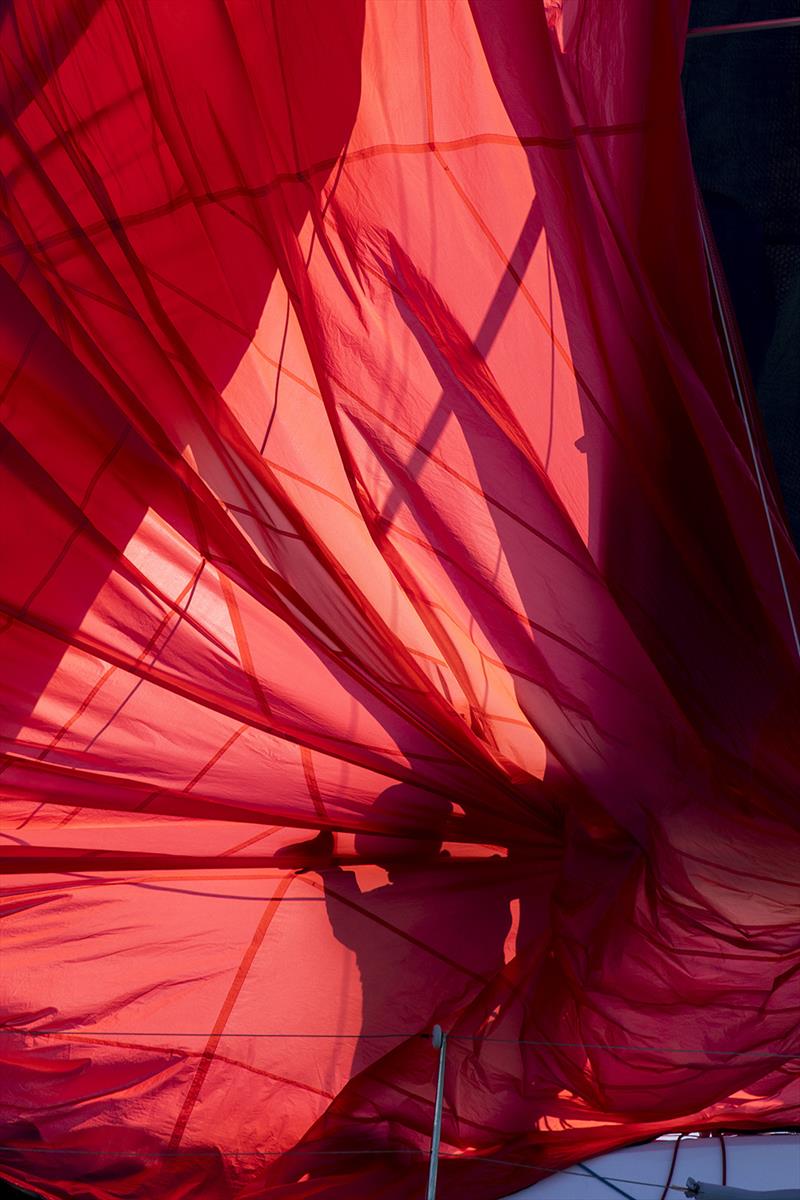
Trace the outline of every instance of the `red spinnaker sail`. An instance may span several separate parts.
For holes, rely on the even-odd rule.
[[[788,601],[798,593],[798,563],[732,390],[709,293],[679,86],[687,2],[580,0],[15,0],[0,15],[3,106],[0,624],[5,944],[1,1173],[50,1197],[396,1198],[422,1195],[437,1065],[426,1035],[438,1021],[449,1039],[439,1195],[491,1200],[592,1152],[678,1128],[775,1128],[797,1121],[799,678]]]

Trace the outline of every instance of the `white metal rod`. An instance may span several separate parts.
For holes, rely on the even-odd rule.
[[[688,30],[687,37],[691,38],[778,29],[796,27],[800,26],[800,17],[787,17],[747,22],[709,26],[696,26]]]
[[[426,1200],[435,1200],[437,1181],[439,1151],[441,1135],[446,1057],[447,1036],[439,1025],[435,1025],[432,1034],[432,1044],[439,1052],[438,1072],[431,1143],[428,1182],[426,1196]]]
[[[778,1189],[771,1189],[767,1191],[753,1191],[725,1185],[718,1185],[706,1183],[689,1178],[686,1185],[686,1195],[690,1197],[697,1197],[697,1200],[800,1200],[800,1188],[784,1190]]]
[[[734,388],[743,420],[755,476],[766,519],[771,546],[776,563],[780,583],[786,607],[789,625],[798,659],[800,656],[800,633],[783,565],[757,449],[748,414],[743,384],[740,378],[730,330],[708,238],[702,206],[698,205],[698,215],[704,250],[713,295],[723,334],[723,343]]]

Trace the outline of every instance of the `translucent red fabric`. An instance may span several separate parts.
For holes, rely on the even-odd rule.
[[[687,4],[628,0],[262,0],[17,0],[0,17],[3,106],[0,605],[4,907],[1,1174],[51,1197],[412,1197],[424,1192],[437,1060],[426,1036],[437,1021],[449,1032],[439,1196],[491,1200],[595,1151],[680,1128],[775,1128],[800,1120],[796,1057],[799,675],[788,603],[797,596],[798,567],[764,468],[763,497],[710,300],[678,84]]]

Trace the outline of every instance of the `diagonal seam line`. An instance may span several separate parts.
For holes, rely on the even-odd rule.
[[[471,979],[484,984],[488,982],[487,977],[472,970],[456,960],[442,953],[432,946],[379,916],[366,907],[355,902],[328,885],[322,884],[307,874],[298,877],[315,889],[333,897],[337,901],[350,908],[402,939],[449,966],[457,970]]]
[[[302,764],[306,785],[316,813],[324,821],[328,820],[327,814],[320,790],[313,762],[311,750],[304,746],[300,746]]]
[[[32,334],[27,343],[21,355],[18,359],[11,373],[0,391],[0,408],[4,405],[8,396],[13,389],[17,381],[21,375],[40,332],[40,328],[37,328]]]
[[[87,708],[104,685],[118,670],[118,666],[111,665],[103,674],[86,695],[80,704],[52,737],[48,745],[44,746],[37,758],[41,761],[52,751],[69,730],[73,723],[83,715]],[[169,609],[163,617],[137,659],[138,663],[144,663],[145,658],[151,653],[158,639],[176,610]],[[203,565],[202,561],[195,573],[186,584],[176,599],[175,604],[179,606],[198,578]],[[45,802],[41,802],[35,809],[31,811],[18,828],[24,828],[44,806]],[[73,818],[81,810],[79,806],[71,811],[65,823]],[[4,761],[0,768],[0,774],[7,768],[8,762]],[[143,682],[140,676],[139,683]]]
[[[79,1044],[87,1044],[99,1047],[108,1047],[168,1054],[187,1060],[202,1057],[202,1052],[188,1050],[183,1048],[100,1038],[89,1035],[76,1034],[73,1040]],[[335,1094],[266,1070],[255,1065],[224,1054],[217,1054],[216,1059],[244,1071],[267,1078],[330,1100],[335,1100]]]
[[[419,0],[418,10],[424,75],[426,127],[429,148],[433,148],[435,142],[430,52],[429,33],[427,15],[427,0]]]
[[[616,1183],[596,1172],[584,1163],[580,1163],[578,1167],[593,1177],[615,1192],[629,1200],[636,1200],[631,1196],[629,1192],[625,1191],[616,1185]]]
[[[340,162],[346,165],[388,155],[424,155],[438,150],[452,152],[484,146],[527,148],[542,146],[559,150],[571,150],[577,137],[608,137],[646,131],[650,123],[643,121],[597,126],[582,125],[573,127],[569,137],[552,137],[544,135],[517,136],[510,134],[479,133],[457,139],[436,141],[432,147],[429,143],[386,143],[367,146],[350,151],[346,155],[318,161],[297,172],[284,172],[261,184],[235,185],[195,194],[184,192],[163,203],[140,211],[118,216],[117,223],[124,228],[144,224],[190,205],[197,207],[222,203],[230,199],[246,198],[261,199],[283,184],[306,183],[309,176],[332,169]],[[103,218],[79,227],[74,224],[56,232],[25,243],[14,228],[15,239],[0,245],[0,260],[22,248],[29,253],[45,250],[75,238],[105,233],[109,226],[108,220]]]
[[[217,568],[217,573],[234,635],[239,654],[241,667],[250,684],[257,707],[269,717],[271,713],[269,702],[257,674],[244,621],[243,620],[233,584],[225,572]]]
[[[214,1058],[222,1035],[247,978],[256,956],[264,940],[280,904],[292,882],[294,875],[288,874],[278,884],[274,895],[268,902],[239,966],[214,1024],[212,1033],[208,1040],[173,1129],[168,1145],[169,1149],[175,1149],[180,1143]]]
[[[219,857],[223,858],[235,855],[240,850],[250,846],[284,828],[278,825],[269,826],[257,834],[245,840],[240,842],[220,853]]]

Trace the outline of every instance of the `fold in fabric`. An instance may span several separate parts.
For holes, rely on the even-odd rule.
[[[4,944],[0,1173],[48,1197],[415,1197],[424,1189],[435,1091],[434,1022],[449,1032],[439,1196],[493,1200],[590,1154],[676,1129],[780,1128],[799,1121],[797,1076],[799,677],[790,607],[798,595],[798,561],[731,387],[710,297],[679,86],[687,3],[497,0],[227,0],[15,0],[2,13],[0,448],[0,706]]]

